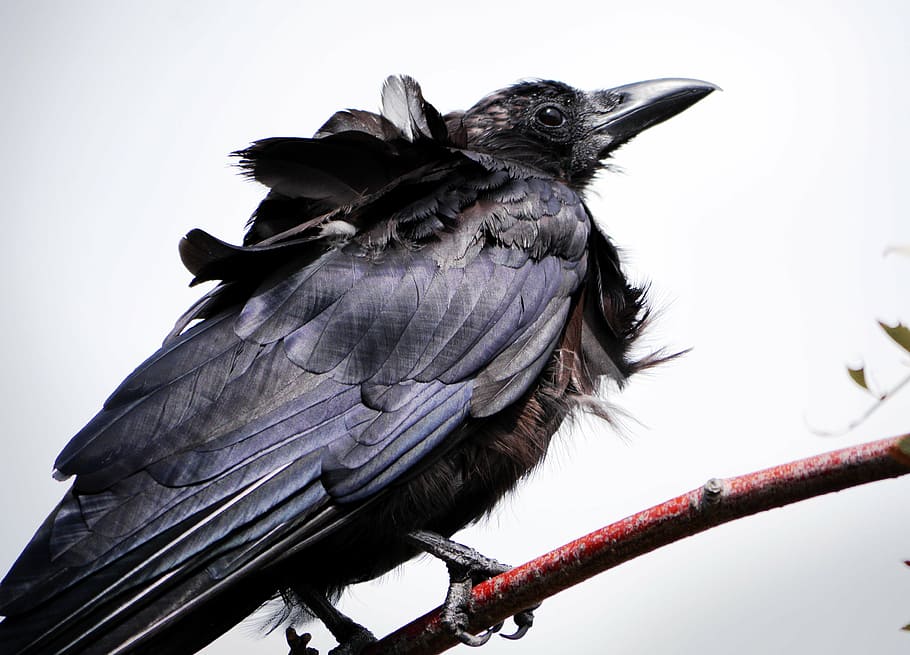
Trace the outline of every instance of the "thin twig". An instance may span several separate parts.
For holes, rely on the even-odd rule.
[[[847,424],[840,428],[828,430],[819,429],[809,426],[813,433],[825,437],[832,437],[841,436],[860,426],[865,422],[879,409],[883,406],[910,383],[910,375],[903,378],[896,384],[884,392],[877,394],[868,387],[862,387],[867,391],[876,399],[872,404],[858,416],[848,422]]]
[[[595,575],[660,547],[732,520],[791,503],[869,482],[910,473],[910,459],[899,450],[898,443],[905,435],[830,452],[733,478],[710,480],[703,486],[591,533],[474,587],[472,594],[474,612],[470,629],[480,631]],[[431,655],[442,652],[459,643],[442,625],[439,607],[366,648],[362,655]]]
[[[899,381],[896,385],[879,395],[876,402],[860,416],[849,423],[845,432],[853,429],[857,427],[867,420],[873,413],[881,407],[889,400],[910,383],[910,374]]]

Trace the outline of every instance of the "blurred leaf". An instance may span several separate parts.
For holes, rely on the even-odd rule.
[[[902,437],[895,445],[891,452],[892,457],[897,461],[901,463],[905,466],[910,467],[910,437]],[[906,565],[910,566],[910,562],[904,561]]]
[[[866,381],[864,367],[862,367],[855,369],[847,367],[847,371],[851,379],[859,386],[866,390],[871,392]]]
[[[889,337],[894,341],[902,348],[906,351],[910,353],[910,329],[900,323],[895,326],[890,326],[880,321],[879,324]]]
[[[898,449],[905,455],[910,456],[910,436],[904,436],[898,443]],[[910,565],[910,561],[906,561],[905,564]]]
[[[910,435],[897,442],[897,449],[900,453],[906,457],[908,462],[910,462]],[[907,561],[903,563],[908,566],[910,566],[910,560]]]

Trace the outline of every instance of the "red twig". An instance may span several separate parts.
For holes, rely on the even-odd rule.
[[[472,596],[474,612],[471,629],[479,631],[590,577],[657,548],[731,520],[842,489],[910,472],[910,457],[897,446],[907,435],[846,448],[729,479],[713,479],[701,487],[600,529],[483,583],[474,588]],[[439,607],[366,648],[362,655],[431,655],[442,652],[459,643],[442,625]]]

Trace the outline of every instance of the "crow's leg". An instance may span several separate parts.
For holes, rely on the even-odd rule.
[[[376,641],[374,635],[367,629],[342,613],[329,602],[324,595],[315,589],[297,587],[295,591],[306,606],[327,628],[339,644],[336,648],[329,651],[329,655],[356,655],[367,645]],[[286,634],[291,651],[289,655],[317,655],[318,651],[308,647],[310,635],[306,633],[300,636],[290,627]]]
[[[473,549],[432,532],[420,530],[409,533],[408,538],[426,552],[444,561],[448,569],[450,580],[447,596],[443,606],[442,621],[462,643],[472,646],[480,646],[487,642],[491,636],[502,628],[502,623],[492,626],[479,635],[472,635],[466,631],[470,610],[471,590],[474,585],[513,568],[485,556]],[[501,636],[510,639],[518,639],[524,636],[533,624],[533,611],[536,606],[515,614],[514,621],[518,627],[515,633]]]

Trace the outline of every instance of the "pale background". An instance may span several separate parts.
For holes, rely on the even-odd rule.
[[[599,181],[589,205],[626,253],[636,279],[650,279],[661,314],[648,343],[694,349],[685,358],[637,379],[614,401],[630,414],[623,436],[593,422],[564,437],[542,469],[487,522],[459,537],[502,561],[519,563],[584,533],[720,476],[737,474],[818,452],[910,430],[907,392],[860,428],[840,438],[822,438],[808,429],[841,426],[868,405],[842,368],[865,359],[883,386],[908,373],[904,358],[879,331],[874,320],[910,321],[910,260],[881,255],[887,246],[910,243],[907,185],[910,170],[908,5],[894,2],[597,2],[451,3],[157,2],[6,2],[0,5],[0,219],[2,223],[0,357],[0,511],[3,517],[0,568],[7,567],[66,488],[49,477],[53,458],[123,377],[155,348],[176,318],[197,296],[176,255],[179,236],[196,226],[235,242],[263,190],[237,177],[226,154],[256,138],[311,134],[336,108],[377,108],[381,81],[390,73],[408,72],[422,82],[426,97],[443,111],[466,107],[488,92],[525,77],[557,78],[590,89],[663,76],[702,77],[726,89],[626,146],[615,159],[627,172]],[[906,653],[910,647],[910,568],[909,479],[880,483],[739,521],[650,554],[546,602],[530,635],[517,644],[494,638],[484,653]],[[443,566],[426,560],[347,593],[342,607],[381,636],[437,604],[444,593]],[[259,640],[252,620],[205,652],[279,655],[286,651],[281,633]],[[324,653],[333,642],[317,627],[316,644]]]

